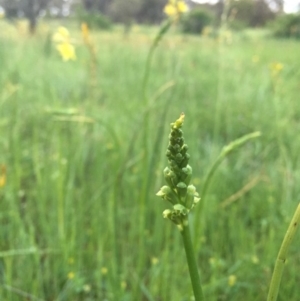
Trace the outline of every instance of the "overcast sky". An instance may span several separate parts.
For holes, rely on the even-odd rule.
[[[300,0],[285,0],[284,3],[284,9],[286,13],[291,13],[299,11]],[[193,2],[204,3],[208,3],[208,2],[213,4],[218,2],[218,0],[192,0]]]
[[[295,12],[299,11],[300,1],[294,0],[285,0],[285,4],[284,8],[285,12],[289,13],[294,12]]]

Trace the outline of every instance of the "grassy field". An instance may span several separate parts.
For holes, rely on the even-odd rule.
[[[274,264],[282,239],[299,200],[300,190],[300,101],[300,61],[299,42],[273,40],[250,31],[229,36],[221,43],[212,38],[183,36],[170,32],[162,42],[155,53],[145,97],[142,86],[147,55],[156,30],[134,27],[127,37],[119,29],[111,32],[91,32],[91,38],[96,49],[97,63],[91,71],[91,54],[82,41],[79,26],[67,25],[75,41],[77,61],[63,62],[49,38],[59,24],[41,24],[35,37],[30,37],[25,33],[24,24],[12,25],[2,20],[0,25],[0,163],[7,171],[6,184],[0,188],[0,301],[36,300],[55,301],[112,301],[191,301],[192,291],[180,235],[169,221],[162,219],[162,212],[168,206],[155,195],[164,182],[162,172],[167,163],[165,155],[169,126],[184,111],[186,115],[184,130],[194,172],[192,181],[201,195],[202,185],[206,175],[224,145],[250,132],[261,131],[263,136],[249,142],[226,159],[216,173],[207,193],[204,214],[200,216],[196,209],[191,221],[194,240],[205,295],[209,301],[260,301],[266,298]],[[299,301],[300,236],[298,232],[289,253],[278,301]]]

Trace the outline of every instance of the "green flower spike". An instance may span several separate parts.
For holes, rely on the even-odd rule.
[[[188,147],[184,142],[183,131],[181,130],[184,120],[185,115],[182,113],[180,117],[173,123],[171,123],[171,131],[169,137],[169,143],[166,154],[168,159],[169,167],[166,167],[164,171],[164,175],[167,185],[161,188],[157,195],[170,202],[173,206],[173,210],[168,209],[164,211],[163,216],[169,219],[179,226],[185,221],[190,210],[198,203],[200,199],[195,187],[193,185],[189,185],[192,175],[192,168],[188,164],[190,156],[187,152]]]
[[[174,123],[171,123],[171,131],[169,137],[169,143],[166,154],[168,159],[169,167],[164,168],[164,176],[167,184],[161,188],[157,194],[159,196],[163,199],[171,203],[173,209],[167,209],[163,211],[163,217],[172,221],[180,231],[182,237],[188,265],[191,280],[194,294],[194,301],[204,301],[204,296],[202,290],[197,263],[194,253],[189,226],[188,214],[200,200],[199,195],[196,190],[195,186],[191,185],[192,169],[188,164],[190,156],[187,152],[188,147],[184,142],[183,133],[181,129],[184,121],[184,114],[182,114]]]

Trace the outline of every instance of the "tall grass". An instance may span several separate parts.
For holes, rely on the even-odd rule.
[[[276,256],[282,239],[299,198],[299,120],[300,105],[298,99],[300,73],[299,44],[292,41],[279,41],[250,37],[246,33],[233,36],[233,41],[222,49],[223,65],[222,101],[218,105],[218,126],[216,131],[216,101],[218,94],[218,42],[212,39],[171,34],[156,49],[148,84],[149,105],[141,98],[143,77],[147,54],[152,41],[151,29],[147,35],[137,29],[126,38],[118,31],[110,33],[94,32],[98,63],[98,80],[96,97],[89,97],[89,53],[81,43],[77,47],[77,61],[64,63],[54,51],[46,47],[48,30],[55,31],[55,24],[43,25],[36,37],[29,38],[12,26],[1,20],[0,27],[0,164],[7,166],[7,183],[0,191],[0,300],[7,300],[82,300],[190,300],[190,285],[180,238],[160,216],[165,206],[153,196],[163,183],[161,171],[165,165],[164,155],[156,155],[154,168],[151,164],[157,141],[166,141],[167,130],[165,121],[175,119],[182,110],[188,116],[185,136],[193,156],[194,183],[201,194],[205,176],[223,146],[249,132],[261,131],[263,136],[227,158],[219,167],[206,194],[205,214],[201,216],[204,227],[201,237],[195,237],[202,245],[196,251],[201,267],[203,287],[207,300],[265,300]],[[299,300],[299,244],[295,243],[291,248],[278,300]],[[246,190],[226,206],[222,203],[254,179],[259,179],[250,190]],[[280,62],[285,66],[274,79],[269,66],[274,62]],[[80,28],[70,25],[70,29],[80,42]],[[148,127],[144,128],[144,114],[148,114]],[[145,181],[150,175],[152,179],[144,190]],[[191,230],[197,223],[194,216]]]

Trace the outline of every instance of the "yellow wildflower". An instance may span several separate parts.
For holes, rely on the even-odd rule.
[[[82,23],[81,26],[81,31],[83,38],[83,39],[85,43],[89,43],[89,29],[87,24],[86,23]]]
[[[151,260],[152,265],[154,265],[158,264],[159,260],[157,257],[152,257]]]
[[[64,61],[72,60],[76,60],[75,48],[74,47],[72,44],[64,42],[57,45],[56,48],[58,50],[62,57]]]
[[[173,16],[177,14],[177,11],[175,6],[170,4],[167,4],[164,8],[164,13],[169,16]]]
[[[183,13],[187,12],[188,11],[188,7],[184,1],[177,1],[177,8],[178,12]]]
[[[230,287],[234,286],[237,280],[237,277],[234,275],[230,275],[228,278],[228,284]]]
[[[59,27],[57,31],[53,36],[53,41],[57,43],[68,42],[70,42],[70,34],[67,28],[60,26],[62,27]]]
[[[1,165],[1,169],[0,180],[0,188],[5,186],[6,182],[6,167],[5,165]]]
[[[281,72],[284,67],[284,65],[278,62],[273,62],[275,63],[271,63],[270,66],[271,73],[273,77],[275,77]]]
[[[67,28],[63,27],[59,27],[57,31],[53,36],[53,40],[56,44],[56,48],[62,57],[64,61],[72,60],[76,60],[75,47],[71,44],[70,34]]]
[[[73,272],[69,272],[67,276],[68,278],[68,279],[72,280],[75,276],[75,273]]]
[[[184,1],[180,0],[169,0],[165,7],[164,8],[164,12],[167,16],[171,17],[175,17],[175,18],[179,17],[182,13],[184,13],[188,11],[188,7]]]

